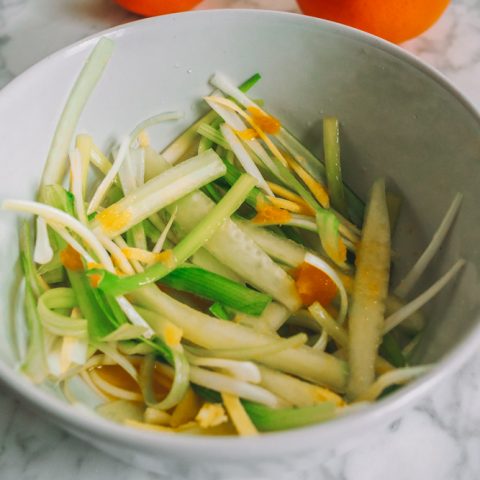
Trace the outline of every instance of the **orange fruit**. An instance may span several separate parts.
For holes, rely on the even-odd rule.
[[[351,26],[378,36],[395,43],[399,43],[415,37],[421,34],[436,22],[447,7],[449,0],[297,0],[303,13]]]
[[[175,13],[192,9],[194,7],[202,0],[114,0],[122,7],[134,13],[144,16],[153,16],[165,14]]]

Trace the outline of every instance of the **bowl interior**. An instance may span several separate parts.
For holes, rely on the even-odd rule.
[[[468,265],[457,282],[449,287],[428,307],[429,321],[418,355],[418,361],[436,361],[448,353],[477,325],[479,309],[479,251],[480,197],[477,181],[479,175],[480,125],[478,116],[447,84],[399,50],[373,38],[336,25],[298,16],[241,11],[227,13],[219,11],[166,17],[119,28],[108,33],[116,42],[115,53],[80,119],[78,130],[90,132],[102,148],[129,132],[142,119],[162,111],[183,110],[184,120],[152,128],[151,135],[155,146],[160,148],[198,117],[204,107],[199,99],[210,91],[208,80],[212,73],[220,71],[239,83],[257,71],[264,77],[252,92],[253,97],[265,99],[267,108],[316,153],[321,156],[322,146],[321,120],[324,115],[336,115],[341,121],[342,162],[347,182],[365,199],[371,181],[380,176],[387,177],[389,188],[402,195],[403,204],[394,244],[399,260],[395,262],[393,282],[397,283],[427,243],[456,192],[465,194],[462,209],[447,243],[422,279],[419,290],[432,282],[461,256],[468,260]],[[0,198],[33,198],[56,123],[74,79],[95,42],[95,37],[52,56],[15,81],[0,93],[0,156],[3,160],[3,180],[0,184]],[[0,355],[11,367],[15,365],[18,352],[11,335],[14,328],[22,331],[21,308],[17,306],[17,219],[10,213],[0,213],[0,269],[3,285],[0,295],[2,318],[0,322]]]

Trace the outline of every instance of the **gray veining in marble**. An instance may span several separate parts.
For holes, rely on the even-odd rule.
[[[300,474],[297,480],[474,480],[480,477],[480,352],[452,378],[435,389],[429,397],[414,407],[379,434],[373,435],[366,431],[362,446],[347,454],[332,454],[332,458],[320,468]],[[0,479],[5,480],[102,480],[114,478],[118,480],[153,480],[161,477],[126,466],[35,416],[0,386]],[[34,63],[57,49],[97,31],[135,18],[114,5],[113,0],[0,0],[0,87]],[[480,0],[455,0],[437,24],[424,35],[403,45],[406,49],[437,68],[454,82],[476,106],[480,108]],[[299,12],[294,0],[205,0],[198,8],[273,8],[286,11]]]

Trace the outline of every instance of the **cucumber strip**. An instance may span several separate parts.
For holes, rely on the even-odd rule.
[[[292,267],[298,267],[304,260],[305,255],[308,251],[303,246],[291,240],[282,237],[264,228],[253,225],[252,223],[240,220],[235,220],[236,225],[249,236],[264,251],[273,258],[283,263]]]
[[[290,348],[298,348],[306,344],[308,337],[303,333],[299,333],[288,338],[282,338],[272,334],[272,332],[268,332],[268,334],[271,338],[271,342],[257,347],[228,348],[226,349],[204,349],[193,347],[188,348],[191,353],[198,356],[233,359],[241,361],[247,361],[262,358],[266,355],[276,354]]]
[[[208,241],[223,226],[242,203],[255,183],[254,178],[244,174],[238,181],[227,193],[220,202],[202,216],[196,225],[173,249],[172,262],[168,263],[159,263],[147,268],[143,273],[121,278],[106,271],[93,270],[92,273],[99,273],[102,277],[99,283],[100,289],[114,296],[130,292],[142,286],[156,281],[165,276],[183,263]],[[177,217],[177,222],[181,210],[179,206]]]
[[[254,316],[242,314],[240,313],[235,316],[235,321],[243,325],[248,326],[260,332],[267,333],[276,333],[279,328],[286,322],[291,313],[287,308],[280,304],[272,301],[265,309],[260,316]]]
[[[216,258],[203,248],[202,248],[193,254],[190,260],[192,264],[196,265],[209,271],[230,279],[235,282],[241,282],[241,278],[237,274],[217,260]]]
[[[342,176],[340,157],[339,126],[338,119],[333,117],[326,117],[323,121],[323,140],[325,164],[327,183],[331,201],[333,207],[344,216],[348,216],[348,210],[346,201]]]
[[[150,285],[136,290],[131,293],[132,301],[138,305],[164,316],[174,323],[183,330],[184,338],[204,348],[213,349],[260,347],[272,344],[272,336],[258,333],[247,327],[208,316],[172,298],[154,286]],[[314,351],[306,346],[299,348],[288,348],[275,354],[263,355],[258,361],[272,367],[314,382],[327,385],[338,391],[342,391],[346,387],[347,371],[345,363],[326,353]]]
[[[286,306],[293,311],[299,308],[300,302],[293,279],[283,270],[264,252],[256,245],[254,241],[238,228],[232,220],[226,220],[211,237],[209,241],[205,244],[205,248],[222,263],[231,269],[252,286],[269,295]],[[214,207],[214,203],[201,192],[195,192],[177,202],[178,208],[176,223],[184,231],[189,231],[209,213]]]
[[[334,402],[325,402],[317,405],[298,408],[286,408],[274,409],[258,404],[243,400],[244,407],[257,429],[265,432],[269,432],[292,429],[323,422],[334,418],[336,408]]]
[[[339,406],[345,405],[343,399],[334,393],[324,388],[306,382],[287,374],[262,366],[260,366],[261,380],[259,385],[280,397],[293,406],[298,407],[304,407],[316,405],[325,401],[332,401]]]
[[[113,52],[114,42],[106,37],[102,37],[98,42],[88,58],[75,83],[70,93],[56,128],[52,141],[43,172],[40,185],[42,187],[48,185],[62,183],[67,169],[67,164],[66,160],[71,142],[81,113],[90,95],[101,76]]]
[[[161,209],[187,194],[225,174],[226,168],[218,155],[214,151],[210,150],[202,154],[167,170],[106,209],[97,215],[92,225],[92,229],[100,228],[107,235],[111,238],[123,233]]]
[[[385,195],[385,181],[377,180],[372,187],[370,199],[367,208],[362,237],[356,261],[356,271],[349,320],[349,350],[350,375],[348,391],[351,398],[356,398],[364,392],[373,384],[375,376],[375,363],[384,325],[385,302],[388,294],[388,288],[390,264],[390,232],[388,214]]]
[[[201,268],[190,266],[181,266],[161,279],[160,282],[177,290],[189,292],[201,297],[211,300],[244,313],[256,316],[261,315],[264,310],[272,300],[269,296],[251,289],[229,279],[208,271]]]

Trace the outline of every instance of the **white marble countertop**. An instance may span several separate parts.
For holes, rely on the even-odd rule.
[[[374,436],[366,432],[362,447],[345,455],[332,455],[331,460],[315,471],[306,472],[298,479],[359,480],[471,480],[480,478],[480,353],[456,375],[434,390],[429,397],[411,409],[382,433]],[[129,467],[38,418],[22,406],[0,386],[0,479],[5,480],[106,480],[142,480],[164,478]],[[114,5],[112,0],[0,0],[0,87],[37,61],[58,49],[90,34],[135,18]],[[454,0],[441,20],[426,34],[403,46],[442,72],[480,108],[480,0]],[[295,0],[205,0],[198,8],[269,8],[297,12]]]

